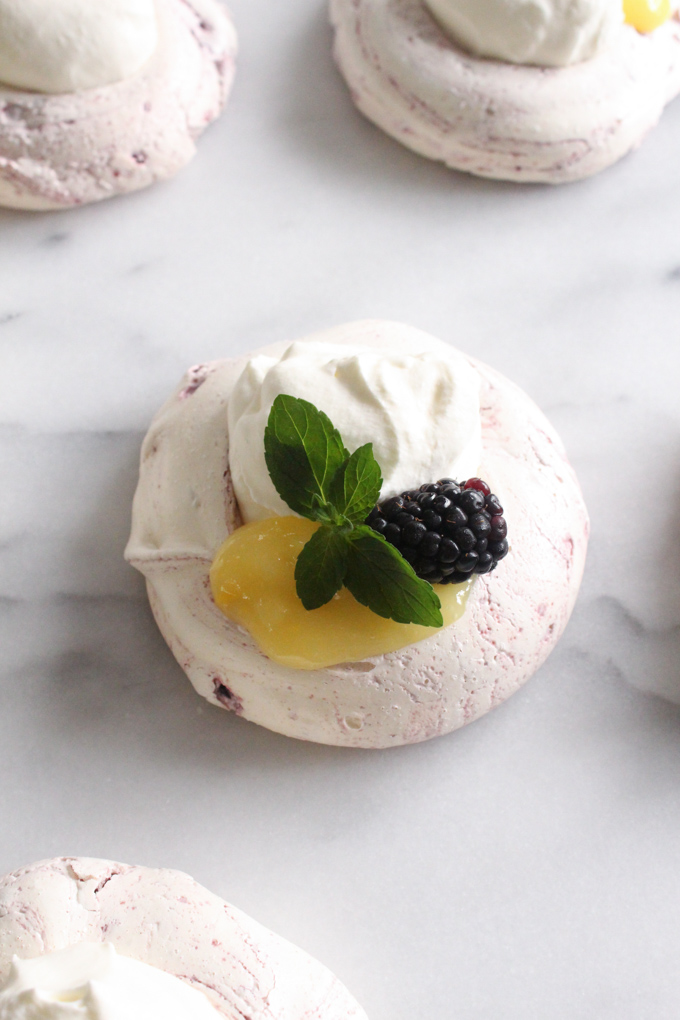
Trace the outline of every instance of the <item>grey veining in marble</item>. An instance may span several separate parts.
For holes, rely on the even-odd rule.
[[[62,214],[0,213],[0,307],[2,508],[0,544],[2,655],[0,691],[0,872],[48,855],[78,853],[181,868],[331,965],[375,1020],[593,1020],[675,1020],[680,1012],[680,225],[680,103],[674,103],[639,152],[597,179],[557,189],[496,184],[453,174],[402,149],[359,117],[333,68],[323,5],[315,0],[232,0],[242,43],[240,70],[227,114],[203,137],[196,161],[174,181],[126,199]],[[208,706],[195,696],[154,628],[140,579],[122,560],[141,438],[152,414],[188,365],[366,315],[392,317],[426,329],[488,361],[526,388],[559,428],[580,476],[592,516],[593,538],[581,599],[560,647],[522,693],[466,730],[421,746],[369,754],[290,742]]]

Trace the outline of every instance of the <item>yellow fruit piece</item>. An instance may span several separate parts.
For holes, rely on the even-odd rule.
[[[630,24],[639,32],[644,34],[652,32],[670,18],[672,13],[671,0],[623,0],[624,15],[626,23]]]
[[[382,618],[357,602],[347,589],[342,588],[330,602],[316,610],[306,611],[296,593],[294,572],[297,556],[319,525],[305,519],[290,516],[273,518],[244,525],[231,534],[217,553],[210,574],[213,597],[217,605],[227,617],[247,629],[263,652],[270,658],[287,666],[310,670],[362,659],[398,649],[431,636],[440,629],[411,624],[401,624]],[[472,581],[456,585],[437,585],[445,627],[462,616]]]

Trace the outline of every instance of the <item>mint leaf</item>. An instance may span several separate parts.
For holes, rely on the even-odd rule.
[[[305,545],[296,562],[295,573],[296,588],[298,596],[307,610],[315,609],[327,603],[342,586],[346,571],[348,547],[348,538],[337,528],[321,526]]]
[[[322,524],[305,545],[296,562],[295,575],[297,593],[306,609],[313,610],[327,603],[344,584],[358,601],[380,616],[401,623],[414,623],[431,627],[443,627],[440,601],[432,586],[426,581],[417,577],[411,566],[393,546],[362,522],[378,499],[382,483],[380,468],[374,457],[371,443],[365,444],[350,455],[329,418],[307,401],[284,394],[275,398],[265,431],[265,458],[271,479],[281,497],[294,512]]]
[[[311,519],[326,522],[334,520],[328,492],[331,480],[341,465],[349,456],[339,433],[325,414],[306,401],[287,395],[278,395],[274,401],[265,431],[265,459],[271,479],[280,496],[294,512]]]
[[[411,566],[388,542],[366,525],[358,525],[349,535],[347,569],[344,583],[357,600],[381,617],[392,619],[400,623],[415,623],[432,627],[443,627],[440,601],[432,586],[426,581],[417,577]]]
[[[330,501],[337,512],[353,523],[363,523],[372,508],[379,498],[382,481],[380,468],[374,457],[372,444],[368,443],[356,450],[341,466],[333,477],[330,487]]]

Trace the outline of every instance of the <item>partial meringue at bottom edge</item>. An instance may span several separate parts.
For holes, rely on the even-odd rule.
[[[179,871],[132,866],[99,859],[64,857],[38,862],[0,878],[0,989],[8,982],[14,958],[31,959],[84,943],[110,943],[118,955],[149,965],[177,978],[205,996],[217,1016],[235,1020],[251,1017],[263,1020],[367,1020],[365,1012],[329,970],[301,950],[271,932]]]

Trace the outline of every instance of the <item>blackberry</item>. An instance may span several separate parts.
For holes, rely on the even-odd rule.
[[[472,478],[460,483],[445,478],[402,493],[374,506],[367,519],[367,524],[391,543],[413,567],[417,575],[433,583],[459,583],[468,579],[472,573],[490,573],[508,552],[507,527],[501,503],[482,479]]]

